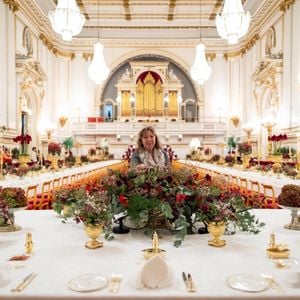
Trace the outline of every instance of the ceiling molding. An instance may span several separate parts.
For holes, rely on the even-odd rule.
[[[41,33],[39,37],[42,42],[48,49],[50,51],[57,57],[69,58],[69,59],[73,60],[75,56],[75,53],[68,51],[63,51],[59,49],[56,48],[53,44],[45,35]]]
[[[123,4],[125,15],[125,19],[128,21],[132,20],[131,19],[130,5],[129,0],[123,0]]]
[[[175,8],[176,4],[176,0],[168,0],[170,1],[169,4],[168,11],[167,20],[169,21],[173,21],[174,17]]]

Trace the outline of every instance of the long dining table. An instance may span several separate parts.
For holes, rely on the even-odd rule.
[[[257,171],[233,168],[233,167],[222,166],[209,163],[189,160],[178,160],[183,164],[196,167],[202,169],[210,171],[217,172],[221,174],[226,174],[231,176],[235,176],[240,178],[244,178],[249,181],[252,180],[259,182],[260,184],[264,184],[271,185],[274,189],[275,195],[277,198],[280,193],[283,186],[289,184],[300,185],[300,179],[293,179],[281,174],[279,176],[270,172],[264,175]]]
[[[225,235],[226,246],[219,248],[208,246],[209,234],[203,234],[187,235],[182,245],[177,248],[173,246],[174,237],[169,231],[160,231],[159,247],[166,250],[165,260],[174,276],[171,286],[161,289],[137,289],[134,284],[136,275],[144,262],[142,249],[151,247],[151,239],[143,234],[142,230],[132,230],[127,234],[115,234],[114,240],[108,241],[100,238],[104,243],[104,247],[92,250],[85,248],[85,243],[88,239],[82,224],[77,224],[71,217],[65,224],[60,217],[51,210],[35,211],[19,211],[15,213],[15,222],[23,228],[14,232],[0,232],[0,300],[22,299],[26,300],[113,299],[205,299],[213,300],[236,299],[261,299],[265,300],[284,299],[300,299],[300,235],[298,231],[285,229],[283,225],[290,221],[290,211],[286,209],[275,210],[261,209],[251,211],[262,221],[266,223],[259,234],[255,235],[238,231],[233,235]],[[100,290],[85,292],[77,292],[70,289],[70,280],[82,274],[98,274],[109,280],[113,274],[123,274],[119,292],[113,293],[106,287]],[[269,286],[264,290],[253,292],[247,292],[231,288],[228,283],[228,277],[237,274],[251,275],[264,281],[262,275],[272,276],[280,286],[281,290]],[[276,241],[287,245],[290,250],[290,268],[277,268],[273,261],[266,254],[272,231],[276,236]],[[33,252],[27,260],[21,261],[8,261],[11,257],[25,254],[25,237],[28,232],[32,233]],[[32,272],[38,273],[35,279],[21,292],[14,292],[10,291],[24,278]],[[189,293],[186,289],[182,276],[183,271],[191,274],[197,289],[196,293]]]
[[[54,171],[47,171],[41,172],[36,175],[33,173],[22,178],[15,176],[11,176],[9,175],[5,177],[5,180],[0,180],[0,186],[4,188],[7,187],[19,187],[25,190],[30,186],[34,185],[38,185],[37,191],[40,193],[41,191],[43,182],[50,181],[57,178],[61,178],[65,176],[69,177],[73,175],[81,173],[85,173],[107,167],[117,164],[121,162],[121,160],[108,160],[106,161],[102,161],[88,164],[80,166],[75,166],[71,168],[66,168]]]

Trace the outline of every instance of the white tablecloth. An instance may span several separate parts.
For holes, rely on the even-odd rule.
[[[75,174],[82,173],[90,171],[95,170],[115,164],[121,162],[121,160],[110,160],[108,161],[104,161],[98,162],[76,167],[68,168],[57,171],[41,173],[41,174],[31,177],[27,176],[23,178],[16,177],[16,176],[12,177],[6,176],[5,180],[0,180],[0,186],[5,187],[19,187],[26,190],[28,186],[34,185],[38,184],[38,192],[41,192],[42,183],[48,181],[58,178]]]
[[[280,193],[283,186],[289,184],[300,185],[300,179],[294,179],[287,177],[280,173],[280,178],[275,174],[270,173],[266,175],[262,175],[261,173],[255,171],[245,170],[241,170],[229,167],[220,166],[208,163],[201,162],[197,161],[183,160],[178,161],[184,163],[188,165],[192,165],[196,167],[202,168],[230,175],[235,176],[249,180],[257,181],[261,184],[273,185],[274,190],[276,198]],[[248,188],[250,189],[250,184],[248,184]]]
[[[65,299],[171,299],[292,299],[300,299],[300,266],[294,266],[290,269],[276,269],[273,263],[266,255],[270,232],[275,232],[278,243],[286,243],[291,250],[291,257],[300,260],[300,235],[298,231],[284,229],[283,225],[290,220],[289,210],[254,210],[256,214],[267,224],[258,235],[251,235],[241,232],[231,236],[224,236],[227,242],[226,246],[222,248],[215,248],[207,245],[209,235],[201,235],[197,234],[187,236],[182,246],[178,248],[173,247],[173,237],[167,232],[163,233],[163,237],[160,241],[160,247],[166,250],[166,260],[173,268],[176,278],[172,286],[159,290],[136,290],[132,283],[132,276],[143,261],[141,250],[151,247],[151,240],[140,231],[131,230],[129,234],[115,236],[115,241],[104,241],[104,247],[94,250],[86,249],[84,244],[88,239],[81,224],[77,224],[71,220],[64,224],[53,211],[20,211],[16,213],[16,223],[22,226],[22,230],[10,233],[0,233],[0,266],[7,269],[8,259],[12,256],[24,253],[25,236],[27,232],[31,232],[34,244],[34,255],[24,263],[25,267],[17,270],[9,269],[9,281],[4,284],[0,282],[0,299]],[[280,293],[270,289],[257,293],[249,293],[231,289],[225,280],[230,274],[247,273],[257,275],[263,273],[273,275],[286,292]],[[107,288],[97,291],[85,293],[74,292],[68,288],[68,281],[76,276],[87,273],[102,274],[108,278],[113,273],[121,273],[123,277],[119,293],[115,294],[109,292]],[[32,272],[39,274],[22,293],[14,293],[10,291],[23,278]],[[187,293],[181,275],[182,271],[191,273],[198,289],[196,293]]]

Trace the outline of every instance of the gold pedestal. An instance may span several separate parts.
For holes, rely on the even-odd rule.
[[[226,245],[226,241],[225,240],[221,240],[220,237],[221,236],[224,234],[225,230],[225,223],[223,222],[211,222],[207,224],[208,233],[209,232],[213,237],[213,239],[208,241],[208,244],[211,246],[218,247],[222,247]]]
[[[85,247],[89,249],[94,249],[99,248],[103,246],[103,242],[97,240],[98,236],[102,233],[103,229],[102,225],[94,225],[86,224],[85,226],[85,230],[87,234],[92,240],[89,241],[85,243]]]

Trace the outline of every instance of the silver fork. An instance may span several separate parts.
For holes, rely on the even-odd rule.
[[[120,274],[112,274],[111,277],[111,281],[109,289],[110,292],[117,293],[119,290],[120,284],[122,280],[122,275]]]
[[[265,279],[268,283],[268,284],[274,291],[279,292],[285,292],[285,291],[281,286],[274,278],[272,275],[262,274],[261,277]]]

